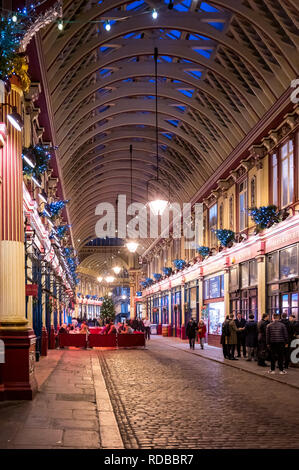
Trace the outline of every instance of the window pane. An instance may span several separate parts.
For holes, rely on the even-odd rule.
[[[230,291],[236,290],[239,288],[238,277],[238,268],[236,267],[230,269]]]
[[[249,262],[249,268],[250,274],[249,272],[250,278],[250,286],[253,286],[257,284],[257,261],[255,260],[253,260]]]
[[[275,153],[273,156],[272,154],[272,203],[277,206],[278,206],[278,180],[277,161],[277,157]]]
[[[210,281],[206,280],[204,282],[204,299],[208,299],[209,297],[209,282]]]
[[[240,194],[239,198],[240,204],[239,203],[240,208],[240,212],[239,216],[240,222],[240,230],[243,230],[245,227],[245,215],[244,211],[245,207],[245,196],[244,194]]]
[[[243,263],[245,264],[241,264],[241,287],[247,287],[249,284],[249,267],[248,263]]]
[[[267,256],[267,282],[269,282],[278,280],[278,252],[274,252],[276,253],[272,253]]]
[[[287,202],[291,203],[293,202],[294,184],[294,172],[293,157],[293,153],[291,153],[289,157],[289,201]]]
[[[280,279],[288,279],[293,277],[297,275],[297,247],[295,244],[295,246],[285,249],[280,252]]]
[[[288,182],[289,178],[288,169],[288,160],[286,159],[282,161],[282,170],[281,174],[282,182],[282,206],[286,206],[288,203]]]

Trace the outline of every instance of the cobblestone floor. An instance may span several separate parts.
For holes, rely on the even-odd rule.
[[[184,352],[171,346],[161,338],[152,337],[147,350],[126,350],[98,352],[103,372],[124,443],[127,448],[299,448],[298,436],[299,416],[299,390],[265,378]]]
[[[185,344],[159,337],[152,337],[146,349],[120,350],[72,350],[50,351],[48,358],[43,358],[37,366],[37,376],[40,390],[33,402],[0,402],[0,449],[11,448],[123,448],[193,448],[299,448],[298,434],[299,424],[299,389],[204,357],[199,354],[187,353]]]

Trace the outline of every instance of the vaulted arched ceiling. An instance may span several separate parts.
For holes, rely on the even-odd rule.
[[[42,32],[41,45],[55,130],[55,136],[65,195],[70,201],[68,208],[74,241],[79,249],[85,241],[94,238],[96,221],[95,208],[100,201],[115,204],[118,194],[126,194],[130,199],[130,168],[129,145],[133,145],[133,173],[134,201],[147,203],[146,182],[156,174],[155,117],[154,48],[158,47],[158,110],[160,170],[162,177],[171,180],[172,196],[176,202],[189,201],[198,190],[284,92],[299,72],[298,55],[298,2],[294,0],[216,0],[210,3],[197,0],[175,0],[173,9],[168,9],[169,1],[143,0],[130,1],[114,0],[91,1],[85,0],[65,0],[63,5],[64,17],[64,30],[60,32],[55,24]],[[111,31],[105,31],[103,21],[111,21]],[[155,7],[159,17],[154,21],[151,13]],[[144,248],[151,243],[144,241]]]

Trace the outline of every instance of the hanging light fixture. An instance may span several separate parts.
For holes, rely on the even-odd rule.
[[[107,283],[111,283],[114,282],[115,278],[112,276],[106,276],[105,280]]]
[[[118,266],[114,266],[113,269],[114,273],[117,275],[120,273],[121,269],[122,268]]]
[[[34,155],[29,153],[27,154],[22,154],[22,157],[25,162],[32,168],[35,168],[36,164],[36,159]]]
[[[9,103],[2,103],[1,106],[7,106],[11,108],[12,110],[7,116],[8,121],[19,131],[21,131],[24,125],[23,121],[20,114],[17,111],[17,107],[12,105]]]
[[[133,192],[133,148],[131,144],[130,146],[130,172],[131,190],[131,199],[130,201],[132,205],[133,200],[132,196]],[[130,253],[135,253],[137,249],[139,244],[133,240],[126,242],[126,246]]]
[[[39,198],[43,201],[41,202],[47,203],[47,195],[44,190],[43,192],[42,190],[42,192],[38,194]]]
[[[157,64],[158,58],[158,50],[156,47],[154,50],[155,72],[155,109],[156,145],[156,169],[157,171],[156,178],[148,181],[147,188],[148,197],[149,203],[148,203],[151,210],[154,215],[162,215],[169,203],[169,200],[163,199],[158,189],[159,184],[163,183],[159,177],[159,151],[158,128],[158,91],[157,87],[158,83]],[[152,184],[151,193],[151,201],[149,195],[149,185]],[[169,182],[168,180],[168,189],[170,194]]]
[[[43,186],[42,185],[42,182],[40,177],[35,175],[32,175],[31,178],[34,183],[39,187]]]
[[[102,282],[103,278],[104,277],[100,276],[98,278],[97,276],[97,281],[100,282]]]

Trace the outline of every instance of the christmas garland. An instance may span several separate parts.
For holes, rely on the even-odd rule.
[[[162,269],[163,273],[167,276],[170,276],[172,273],[172,268],[170,267],[163,267]]]
[[[66,238],[68,228],[71,226],[67,224],[65,225],[61,225],[56,228],[56,232],[57,236],[59,239],[63,239]]]
[[[60,214],[60,213],[64,208],[69,201],[70,200],[59,200],[55,202],[49,203],[46,207],[51,216],[51,218],[55,220]]]
[[[280,220],[280,212],[275,205],[269,205],[267,206],[262,206],[258,208],[257,207],[249,208],[248,212],[254,221],[255,222],[257,231],[260,231],[266,228],[271,227],[274,223],[278,223]]]
[[[26,26],[24,20],[27,18],[26,9],[22,11],[18,11],[18,15],[6,16],[8,17],[1,16],[0,21],[0,48],[1,52],[0,57],[0,79],[7,82],[14,70],[16,62],[19,56],[18,51],[20,47],[22,38],[23,38],[26,32]],[[18,17],[19,21],[14,21]]]
[[[205,246],[198,246],[197,248],[197,252],[204,258],[208,256],[209,256],[210,252],[210,248]]]
[[[23,165],[23,175],[33,175],[37,177],[45,173],[48,169],[49,161],[51,158],[50,152],[53,148],[46,147],[40,144],[35,146],[31,145],[30,147],[24,147],[22,151]],[[28,164],[24,158],[26,156],[33,157],[36,162],[34,169]]]
[[[220,242],[222,246],[226,247],[230,244],[235,240],[235,234],[233,231],[225,229],[216,229],[218,230],[213,229],[212,231],[214,232],[217,238]]]
[[[184,269],[184,268],[186,265],[186,261],[181,259],[177,259],[173,260],[173,263],[176,269],[180,270]]]
[[[154,273],[153,275],[156,281],[160,281],[162,277],[163,276],[159,273]]]

